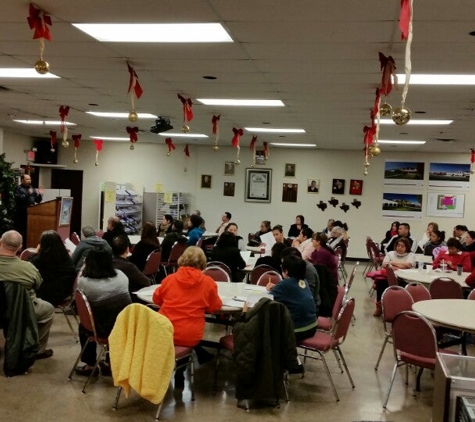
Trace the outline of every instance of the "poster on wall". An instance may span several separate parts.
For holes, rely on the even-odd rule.
[[[443,217],[454,218],[464,218],[464,207],[465,195],[461,194],[445,193],[428,193],[427,204],[427,216]]]
[[[283,184],[282,197],[282,202],[297,202],[298,186],[298,184],[286,183]]]
[[[429,170],[429,189],[443,189],[450,188],[450,190],[458,190],[467,191],[470,187],[470,164],[442,163],[430,163]]]
[[[399,186],[404,188],[411,187],[415,187],[419,188],[423,186],[424,172],[424,162],[411,162],[391,161],[385,160],[384,183],[385,186],[397,187]]]
[[[416,220],[422,218],[422,195],[406,193],[383,193],[382,206],[382,214],[383,218],[397,218],[403,220]]]

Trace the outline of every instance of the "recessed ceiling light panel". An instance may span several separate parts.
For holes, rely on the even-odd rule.
[[[270,143],[270,145],[277,147],[288,147],[307,148],[314,148],[318,146],[315,144],[309,144],[291,143]]]
[[[30,119],[23,120],[19,119],[15,119],[12,121],[24,124],[35,125],[43,125],[58,126],[62,124],[63,122],[59,121],[47,120],[28,120]],[[65,121],[64,124],[67,126],[74,126],[77,124],[70,122]]]
[[[249,132],[264,133],[303,133],[307,132],[303,129],[299,128],[269,128],[249,127],[245,127],[244,129]]]
[[[273,100],[251,99],[196,99],[204,105],[223,106],[238,106],[245,107],[243,106],[258,107],[282,107],[286,105],[280,100]]]
[[[159,136],[168,137],[172,137],[195,138],[208,138],[208,136],[204,134],[196,133],[195,134],[191,133],[178,133],[164,132],[162,133],[158,133]]]
[[[454,120],[434,120],[426,119],[428,120],[416,119],[412,119],[406,124],[409,125],[447,125],[451,124]],[[379,123],[383,125],[396,124],[392,119],[381,119]]]
[[[128,112],[102,112],[90,111],[86,111],[86,115],[87,114],[93,115],[98,117],[113,118],[128,118],[129,114]],[[136,113],[138,114],[138,118],[143,119],[154,119],[158,117],[158,116],[148,113]]]
[[[378,143],[383,144],[392,144],[411,145],[422,145],[426,143],[426,141],[412,140],[378,140]]]
[[[58,78],[60,77],[49,72],[45,74],[40,74],[33,68],[0,68],[0,78],[43,78],[47,79],[50,78]]]
[[[475,75],[449,74],[411,74],[410,79],[410,85],[475,85]],[[398,84],[404,84],[406,80],[405,74],[397,74]]]

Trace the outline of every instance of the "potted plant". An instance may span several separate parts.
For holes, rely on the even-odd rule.
[[[5,160],[5,153],[0,155],[0,235],[9,230],[13,229],[14,225],[15,205],[15,193],[17,185],[17,181],[16,179],[17,173],[10,167],[13,165]]]

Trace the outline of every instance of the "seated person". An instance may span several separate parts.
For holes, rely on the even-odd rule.
[[[102,239],[103,239],[111,246],[113,238],[120,235],[127,235],[124,228],[123,224],[118,216],[113,216],[108,219],[108,222],[107,231],[103,234]],[[130,246],[130,241],[129,244]]]
[[[148,256],[153,252],[160,249],[159,241],[156,233],[157,231],[154,223],[149,221],[144,224],[142,228],[141,239],[135,246],[133,250],[132,254],[129,258],[129,261],[135,264],[140,271],[144,270]]]
[[[218,294],[216,281],[202,272],[206,267],[206,258],[201,248],[197,247],[188,247],[178,260],[178,271],[164,278],[160,287],[155,290],[153,296],[153,302],[160,307],[159,313],[165,316],[172,322],[174,330],[174,342],[175,346],[196,347],[202,339],[205,326],[205,314],[218,312],[222,306],[222,301]],[[175,388],[182,388],[184,383],[184,367],[175,372]],[[200,348],[195,348],[199,361],[204,349]]]
[[[141,271],[137,267],[134,263],[128,261],[127,258],[129,254],[129,247],[127,238],[124,236],[117,236],[112,240],[113,264],[114,268],[121,271],[126,275],[128,279],[129,293],[135,292],[144,287],[148,287],[151,283],[149,278]],[[136,295],[131,295],[132,300],[136,298]]]
[[[245,251],[247,250],[245,242],[243,238],[238,235],[238,227],[236,223],[229,223],[225,228],[224,232],[229,232],[233,234],[237,243],[237,246],[240,251]]]
[[[409,239],[402,237],[396,241],[395,250],[388,253],[385,257],[382,264],[382,268],[386,268],[389,264],[396,269],[407,269],[415,267],[416,263],[416,259],[415,254],[411,252]],[[377,281],[376,288],[377,295],[376,304],[376,309],[373,316],[378,317],[382,315],[381,298],[382,294],[389,285],[387,279],[381,279]]]
[[[292,224],[288,232],[288,237],[290,238],[294,238],[298,237],[300,233],[303,228],[308,228],[308,225],[304,224],[305,219],[303,215],[297,215],[295,219],[295,224]]]
[[[291,247],[291,241],[285,238],[283,234],[283,229],[281,225],[277,225],[272,228],[272,232],[276,243],[281,243],[285,245],[285,247]]]
[[[262,256],[257,259],[255,266],[262,265],[268,265],[272,267],[279,273],[281,273],[281,253],[287,247],[282,243],[276,243],[271,247],[271,256]]]
[[[221,219],[221,224],[217,227],[216,232],[219,236],[220,235],[225,231],[225,229],[228,225],[232,217],[232,215],[231,213],[226,211],[223,215]]]
[[[470,254],[467,252],[462,252],[463,247],[461,243],[458,239],[454,238],[450,238],[447,242],[447,251],[441,251],[435,259],[433,264],[433,268],[436,269],[440,268],[441,263],[445,263],[447,267],[445,268],[448,270],[457,271],[457,266],[460,264],[463,268],[463,272],[471,272],[472,268]]]
[[[320,233],[324,234],[328,237],[326,238],[330,237],[331,231],[334,226],[335,219],[330,219],[327,221],[327,225]]]
[[[242,269],[246,267],[246,263],[243,259],[238,248],[237,249],[235,236],[229,232],[224,232],[219,238],[211,254],[211,261],[219,261],[225,263],[230,269],[232,274],[231,281],[234,282],[241,282],[244,274],[238,274],[238,270]]]
[[[434,222],[430,222],[427,227],[426,231],[424,232],[420,241],[418,241],[418,251],[424,251],[425,246],[430,242],[431,233],[434,231],[438,231],[439,229],[438,224]]]
[[[468,231],[465,240],[465,245],[463,245],[463,251],[470,253],[472,268],[475,268],[475,231]]]
[[[458,225],[454,227],[453,233],[453,237],[457,238],[463,246],[464,245],[466,244],[466,239],[468,235],[468,230],[467,226],[463,225]]]
[[[294,327],[296,342],[298,343],[312,336],[316,333],[317,325],[317,318],[315,304],[313,296],[308,284],[305,279],[306,265],[304,259],[291,255],[285,258],[282,263],[282,273],[284,278],[276,285],[268,283],[266,288],[273,296],[274,300],[284,304],[289,309],[294,323]]]
[[[43,232],[40,238],[40,242],[36,254],[32,255],[29,260],[38,270],[43,280],[43,282],[36,293],[38,297],[50,303],[55,307],[62,303],[65,299],[71,296],[73,285],[77,275],[77,271],[61,238],[58,233],[52,230],[48,230]]]
[[[76,271],[80,270],[87,255],[93,249],[102,248],[107,251],[112,255],[112,250],[109,244],[103,239],[95,235],[95,230],[90,226],[86,226],[82,228],[83,239],[79,242],[71,257],[72,261],[75,266]]]
[[[91,306],[94,317],[95,327],[98,336],[104,338],[108,337],[114,325],[118,314],[128,305],[132,303],[129,291],[129,286],[128,279],[122,271],[114,269],[111,255],[105,249],[95,249],[90,251],[85,262],[85,267],[78,281],[78,289],[82,290]],[[83,376],[90,376],[97,359],[96,354],[96,343],[89,341],[82,355],[81,359],[84,365],[78,366],[75,370],[76,374]],[[79,335],[81,347],[84,347],[90,333],[81,325],[79,325]],[[101,362],[100,364],[103,375],[111,375],[110,367],[107,354],[105,362]]]
[[[410,230],[410,225],[407,223],[400,223],[398,230],[398,235],[392,237],[386,246],[385,251],[387,253],[391,251],[395,250],[395,245],[397,240],[401,238],[407,238],[409,242],[410,246],[410,252],[415,252],[417,248],[417,242],[411,237]]]
[[[297,248],[301,253],[303,259],[311,261],[312,254],[315,249],[312,243],[312,238],[313,232],[309,227],[302,229],[298,237],[294,239],[291,246]]]
[[[271,231],[271,222],[267,220],[265,220],[261,222],[259,231],[253,234],[249,234],[248,239],[248,246],[258,246],[262,243],[260,239],[260,236],[267,233]]]
[[[195,215],[191,215],[188,222],[188,237],[187,246],[195,246],[201,238],[205,230],[201,227],[203,223],[203,219],[199,216]]]
[[[161,237],[165,237],[172,229],[173,222],[174,220],[171,214],[165,214],[162,219],[157,232],[157,236]]]
[[[342,249],[342,257],[346,256],[346,252],[347,248],[345,241],[344,242],[343,228],[339,226],[334,226],[327,244],[330,248],[334,250],[338,247]]]
[[[429,256],[433,256],[433,252],[435,248],[443,246],[446,246],[445,237],[445,231],[433,230],[430,235],[430,239],[425,245],[423,251],[424,255]]]
[[[393,237],[398,235],[399,224],[400,225],[399,221],[394,221],[391,225],[390,229],[386,232],[385,237],[380,243],[381,247],[381,252],[385,254],[385,248],[386,246]]]
[[[170,255],[172,248],[175,243],[179,243],[184,244],[189,240],[182,234],[184,226],[183,222],[180,220],[174,220],[171,231],[167,234],[161,244],[161,249],[162,253],[161,258],[162,262],[167,261]]]
[[[317,264],[326,266],[331,273],[333,277],[334,282],[337,286],[339,284],[338,271],[338,258],[333,250],[327,244],[328,239],[327,236],[321,233],[314,233],[311,239],[313,246],[314,250],[311,255],[310,261],[313,265],[317,265]]]

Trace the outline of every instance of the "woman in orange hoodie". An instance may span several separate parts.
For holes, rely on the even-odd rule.
[[[217,312],[222,306],[222,302],[218,294],[216,281],[202,272],[206,267],[206,258],[202,249],[194,246],[189,246],[178,260],[178,271],[166,277],[162,282],[160,287],[156,289],[153,295],[153,302],[160,307],[159,313],[163,314],[172,322],[174,329],[174,344],[178,346],[193,347],[197,346],[201,340],[204,332],[205,322],[205,314]],[[176,372],[175,379],[175,388],[183,387],[183,372]],[[204,349],[196,349],[199,359],[207,360],[203,355]]]

